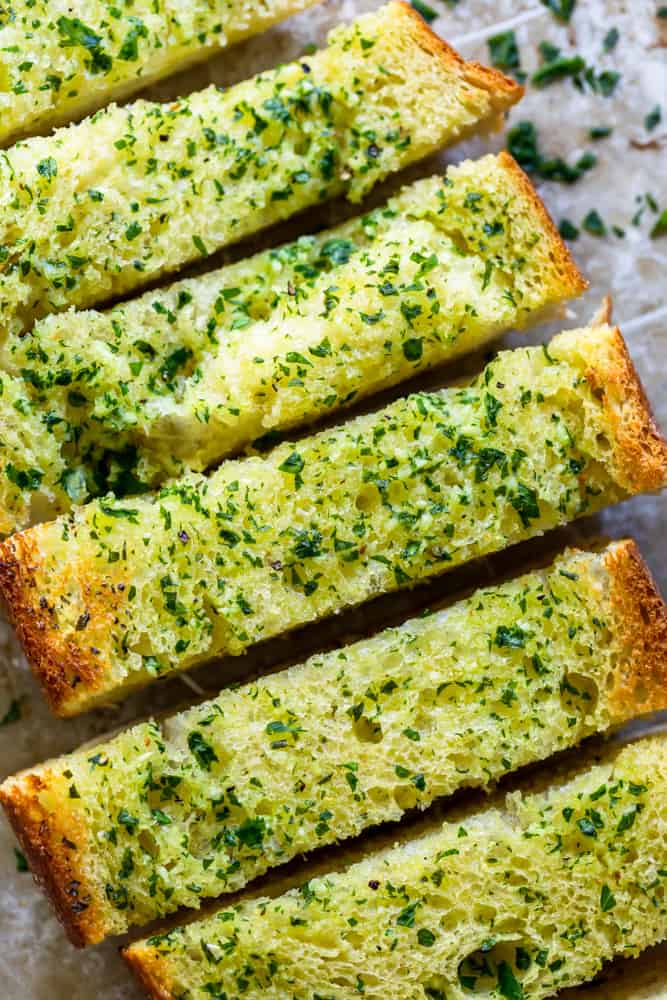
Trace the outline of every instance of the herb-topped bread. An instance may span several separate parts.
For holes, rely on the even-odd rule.
[[[333,31],[326,49],[224,90],[212,87],[167,105],[140,101],[123,108],[111,105],[77,125],[17,144],[0,157],[0,332],[28,330],[40,316],[74,305],[82,307],[127,293],[192,261],[201,261],[222,246],[338,194],[357,202],[386,175],[471,132],[497,124],[504,111],[518,100],[523,89],[497,72],[464,61],[429,30],[409,5],[395,2]]]
[[[500,331],[522,326],[556,304],[579,293],[585,285],[531,185],[507,153],[452,167],[445,176],[416,182],[381,207],[339,227],[145,296],[108,311],[52,315],[37,323],[31,333],[8,338],[0,408],[0,530],[7,534],[52,510],[52,516],[109,489],[119,496],[140,492],[190,468],[199,471],[255,440],[325,415],[346,404],[481,345]]]
[[[667,469],[667,444],[656,427],[619,331],[602,326],[562,333],[548,345],[501,352],[468,387],[412,394],[380,410],[271,451],[267,456],[227,461],[210,476],[189,474],[164,486],[159,492],[123,500],[98,499],[58,519],[17,534],[0,545],[0,587],[22,643],[55,712],[72,715],[140,685],[226,653],[239,654],[250,645],[398,588],[414,585],[473,558],[511,545],[639,492],[661,488]]]
[[[233,43],[257,34],[283,18],[314,5],[318,0],[227,0],[211,3],[206,0],[169,0],[169,4],[153,0],[137,0],[111,7],[100,0],[71,3],[55,10],[51,0],[12,0],[11,9],[0,20],[0,145],[23,135],[45,130],[82,116],[107,102],[124,97],[154,81],[211,56]]]
[[[74,943],[85,944],[243,886],[254,877],[304,852],[348,838],[465,786],[487,786],[500,776],[644,712],[667,707],[667,611],[633,543],[626,540],[596,554],[572,551],[549,568],[473,594],[468,600],[237,689],[167,719],[142,723],[110,740],[41,765],[5,781],[0,796],[36,875],[43,881]]]
[[[489,808],[396,847],[372,853],[345,871],[318,877],[274,899],[264,897],[243,901],[214,915],[130,946],[123,953],[151,997],[167,1000],[207,1000],[211,997],[355,1000],[360,994],[372,1000],[462,1000],[479,995],[517,1000],[542,1000],[563,988],[593,979],[606,961],[618,955],[631,956],[667,937],[667,911],[663,899],[667,867],[667,748],[664,737],[637,742],[564,783],[556,783],[542,793],[508,795],[505,808]]]

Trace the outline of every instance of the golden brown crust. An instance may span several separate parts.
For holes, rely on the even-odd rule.
[[[514,80],[493,67],[473,61],[463,61],[465,80],[479,89],[487,91],[497,106],[503,110],[507,110],[520,100],[524,96],[525,88]],[[447,46],[452,52],[456,51]]]
[[[59,633],[52,609],[45,598],[39,596],[39,578],[44,562],[39,543],[41,529],[37,527],[17,534],[0,544],[0,592],[25,653],[54,713],[64,717],[75,715],[80,710],[79,703],[82,697],[88,706],[95,691],[101,688],[106,671],[101,651],[102,637],[108,628],[115,609],[110,593],[94,594],[89,583],[82,579],[80,589],[96,633],[89,632],[90,643],[86,645],[66,639]],[[65,573],[73,571],[72,565],[63,569]],[[77,687],[83,692],[81,698],[77,695]]]
[[[78,947],[99,942],[105,937],[107,930],[92,888],[87,888],[85,872],[81,871],[78,864],[86,838],[86,827],[59,800],[58,808],[51,811],[42,804],[41,796],[49,787],[48,776],[53,773],[46,769],[42,775],[27,773],[8,779],[0,788],[0,800],[27,860],[35,881],[46,891],[71,942]]]
[[[607,325],[611,323],[613,310],[613,302],[610,294],[606,294],[603,299],[597,311],[591,321],[591,326]]]
[[[151,1000],[174,1000],[175,996],[171,977],[165,964],[156,950],[143,942],[139,942],[121,950],[121,955]]]
[[[618,721],[630,720],[640,714],[667,708],[667,607],[634,540],[624,540],[609,547],[604,556],[605,565],[610,575],[611,587],[611,603],[614,614],[614,632],[618,636],[623,653],[619,656],[618,671],[609,698],[610,706]]]
[[[619,328],[607,328],[608,334],[595,353],[595,359],[586,370],[586,378],[594,393],[602,399],[610,429],[615,471],[619,484],[631,494],[657,490],[667,484],[667,443],[655,420],[648,400]]]
[[[466,81],[473,86],[488,92],[499,110],[506,110],[519,101],[525,92],[525,88],[498,70],[475,62],[468,62],[454,49],[431,29],[419,13],[406,0],[397,0],[391,6],[397,8],[396,13],[408,17],[412,23],[412,32],[417,43],[430,54],[441,58],[461,70]]]
[[[65,695],[65,682],[64,671],[59,666],[52,647],[52,628],[47,607],[41,608],[34,598],[36,588],[35,569],[31,556],[30,531],[13,536],[0,545],[0,589],[7,612],[34,672],[53,711],[57,713],[59,706]]]
[[[498,155],[498,159],[503,168],[511,175],[519,191],[530,204],[534,212],[540,220],[550,246],[550,255],[556,268],[561,276],[563,290],[573,297],[581,294],[588,288],[588,283],[579,271],[569,250],[559,233],[557,228],[529,178],[511,154],[503,150]]]

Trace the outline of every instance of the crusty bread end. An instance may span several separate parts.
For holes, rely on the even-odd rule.
[[[559,358],[563,346],[566,353],[579,355],[587,381],[594,395],[602,403],[609,430],[608,444],[614,476],[619,484],[629,494],[657,491],[667,484],[667,442],[656,422],[649,403],[619,327],[602,325],[589,328],[587,335],[582,337],[582,331],[570,330],[555,337],[549,348],[551,354]]]
[[[600,353],[598,362],[591,367],[587,377],[595,390],[601,385],[606,398],[606,408],[616,443],[616,455],[619,479],[632,493],[661,489],[667,483],[667,442],[656,422],[649,402],[624,340],[618,327],[613,327],[608,353]]]
[[[76,694],[77,687],[86,692],[94,691],[102,677],[108,676],[108,666],[102,660],[101,651],[107,646],[103,638],[114,618],[116,601],[112,592],[95,590],[86,584],[85,573],[80,574],[79,584],[89,609],[96,613],[86,636],[91,640],[85,646],[64,639],[53,626],[48,600],[33,593],[38,586],[37,571],[41,563],[40,534],[48,524],[15,535],[0,544],[0,592],[4,598],[6,609],[30,664],[40,664],[36,675],[52,710],[57,716],[70,717],[79,711]],[[67,566],[62,571],[68,573]]]
[[[560,235],[544,204],[527,175],[512,156],[507,151],[501,151],[497,159],[514,179],[517,188],[533,208],[536,214],[541,220],[544,232],[547,238],[542,244],[549,256],[550,271],[554,269],[559,276],[561,290],[569,296],[575,297],[583,293],[588,287],[588,283],[579,270],[566,244]],[[539,252],[537,246],[534,251]]]
[[[0,787],[0,801],[9,819],[36,882],[46,891],[71,942],[78,947],[101,941],[108,931],[97,902],[87,891],[88,876],[78,868],[77,860],[85,853],[79,849],[87,836],[85,824],[67,807],[67,792],[58,795],[53,784],[58,779],[46,766],[42,773],[24,772],[6,780]],[[57,796],[58,809],[46,810],[40,800],[41,794],[48,791]]]
[[[614,613],[615,629],[625,653],[619,660],[614,685],[609,696],[610,708],[618,720],[634,718],[639,714],[667,709],[667,608],[654,580],[634,541],[627,539],[609,547],[605,554],[605,564],[610,576],[610,599]]]
[[[176,1000],[171,976],[168,964],[163,962],[157,950],[149,945],[146,941],[142,941],[121,950],[121,955],[145,991],[150,1000]]]
[[[474,61],[467,61],[443,39],[431,29],[422,16],[405,0],[396,0],[390,5],[396,9],[396,14],[402,14],[412,20],[412,35],[424,50],[433,55],[441,57],[443,61],[455,65],[463,74],[464,78],[471,86],[487,91],[498,111],[498,119],[492,124],[499,128],[502,124],[502,114],[520,100],[525,92],[525,88],[510,77],[504,74],[499,70]]]

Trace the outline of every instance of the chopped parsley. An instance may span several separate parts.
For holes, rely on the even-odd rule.
[[[287,474],[294,476],[294,482],[297,489],[304,484],[301,474],[305,466],[305,463],[301,455],[297,452],[292,452],[284,462],[279,466],[279,470]]]
[[[18,721],[22,718],[22,712],[21,699],[15,699],[17,698],[11,700],[8,708],[0,719],[0,727],[8,725]]]
[[[603,912],[608,912],[615,908],[616,904],[616,899],[613,893],[607,884],[604,884],[601,889],[600,902],[600,907]]]
[[[37,165],[37,171],[39,175],[49,180],[57,176],[58,171],[57,162],[52,156],[39,161]]]
[[[661,212],[661,213],[652,228],[650,234],[652,238],[661,237],[667,235],[667,208]]]
[[[517,979],[509,963],[503,960],[498,963],[498,994],[506,1000],[524,1000],[525,995],[521,984]]]
[[[614,26],[609,29],[604,38],[603,43],[604,52],[612,52],[616,47],[620,38],[620,31]]]
[[[208,256],[208,251],[200,235],[193,235],[192,240],[195,247],[201,256]]]
[[[495,645],[499,647],[521,648],[525,648],[526,633],[519,625],[507,626],[502,625],[497,627],[495,638]]]
[[[89,67],[93,73],[106,73],[111,69],[112,59],[102,45],[102,37],[78,18],[71,18],[61,15],[56,22],[61,39],[61,47],[80,47],[84,49],[90,54]]]
[[[488,44],[491,62],[495,66],[500,69],[516,71],[520,69],[520,55],[515,33],[511,30],[494,35],[488,39]]]
[[[554,15],[560,20],[566,23],[570,21],[576,5],[576,0],[541,0],[542,4],[551,10]]]
[[[582,225],[585,230],[592,235],[599,237],[604,237],[607,233],[607,228],[602,218],[596,209],[592,209],[585,217],[582,222]]]
[[[577,239],[580,231],[569,219],[565,218],[561,220],[558,228],[561,236],[566,240],[573,241]]]
[[[529,527],[532,520],[540,519],[540,510],[536,491],[522,483],[519,483],[515,492],[510,499],[512,505],[519,516],[523,527]]]
[[[424,19],[429,24],[434,22],[438,15],[437,11],[421,0],[411,0],[411,5]]]
[[[201,732],[195,730],[188,735],[188,747],[201,767],[210,772],[212,763],[217,762],[219,759],[214,749],[205,739]]]
[[[587,65],[584,59],[578,55],[564,55],[558,47],[544,40],[539,47],[542,58],[542,64],[532,76],[532,82],[539,87],[544,87],[567,77],[572,78],[575,85],[579,90],[584,90],[586,85],[594,92],[606,97],[611,96],[614,92],[621,78],[621,74],[615,71],[607,70],[597,73],[594,67]]]
[[[128,834],[133,835],[139,827],[139,819],[131,814],[124,808],[119,811],[117,818],[117,822],[124,827]]]
[[[257,849],[261,848],[267,832],[266,821],[261,817],[247,818],[236,832],[237,839],[241,844],[249,849]]]
[[[551,54],[551,58],[545,60],[531,78],[533,83],[539,87],[543,87],[569,76],[577,76],[585,69],[586,65],[584,60],[579,56],[566,57],[561,55],[559,50],[555,49]]]
[[[617,71],[606,70],[596,76],[589,70],[586,75],[586,79],[590,84],[593,90],[602,94],[602,96],[609,97],[613,95],[621,79],[621,74]]]
[[[538,135],[533,122],[522,121],[508,131],[508,150],[525,170],[546,179],[570,184],[575,182],[596,165],[596,157],[589,153],[583,154],[573,165],[569,164],[559,156],[550,158],[544,157],[539,147]]]
[[[20,873],[24,873],[30,871],[29,866],[26,858],[23,852],[19,849],[15,847],[14,851],[16,867],[16,871]]]
[[[415,362],[420,360],[422,358],[423,350],[423,338],[411,338],[403,341],[403,352],[406,360]]]
[[[644,125],[647,131],[653,131],[660,123],[662,119],[662,110],[660,105],[656,105],[646,116],[644,120]]]

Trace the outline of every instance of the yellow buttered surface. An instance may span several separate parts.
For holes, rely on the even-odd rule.
[[[667,702],[657,689],[643,705],[635,692],[649,683],[650,665],[637,655],[638,630],[651,610],[650,586],[641,570],[631,586],[637,554],[632,543],[619,543],[598,554],[570,551],[549,568],[473,594],[468,600],[247,685],[164,720],[143,723],[109,740],[37,767],[5,782],[0,793],[29,858],[47,857],[46,883],[72,939],[85,944],[244,886],[256,876],[301,854],[348,838],[466,786],[487,787],[503,775]],[[660,677],[667,651],[654,642],[650,653]]]
[[[234,994],[241,976],[248,1000],[273,995],[309,1000],[316,995],[341,1000],[363,995],[374,998],[461,1000],[480,995],[537,1000],[594,977],[608,959],[635,955],[667,935],[664,881],[667,876],[667,753],[664,739],[639,741],[566,783],[539,794],[509,795],[504,809],[488,809],[395,848],[371,854],[345,871],[315,878],[277,898],[248,900],[189,925],[129,947],[124,954],[158,996],[200,998]]]
[[[40,320],[30,333],[8,338],[0,401],[0,531],[7,533],[111,490],[118,496],[141,492],[189,469],[200,471],[257,439],[267,442],[286,429],[332,413],[340,407],[480,346],[505,329],[522,326],[581,291],[583,283],[533,189],[507,154],[468,162],[439,176],[413,184],[379,208],[338,227],[142,297],[103,313],[70,311]]]
[[[42,131],[78,117],[107,102],[131,93],[152,82],[208,57],[239,40],[255,35],[283,18],[314,5],[319,0],[223,0],[212,4],[205,0],[133,0],[131,4],[112,6],[98,0],[56,7],[50,0],[12,0],[11,9],[0,12],[0,145],[34,131]]]
[[[131,291],[190,262],[202,260],[221,247],[334,196],[344,194],[356,202],[385,176],[486,124],[497,123],[499,113],[518,99],[522,90],[494,71],[480,75],[441,44],[407,5],[393,3],[334,31],[326,48],[302,60],[273,69],[223,91],[213,86],[168,104],[140,101],[123,108],[111,104],[81,123],[13,146],[0,156],[0,334],[28,330],[37,318],[70,306],[85,307]]]
[[[60,519],[14,535],[0,546],[0,585],[27,652],[54,708],[70,715],[141,684],[226,653],[239,654],[253,644],[389,591],[411,586],[476,557],[526,539],[643,490],[658,488],[665,480],[667,446],[653,424],[619,332],[606,326],[563,333],[548,345],[503,352],[467,387],[410,395],[381,410],[273,450],[266,456],[225,462],[210,476],[190,474],[152,494],[120,500],[98,499]]]

